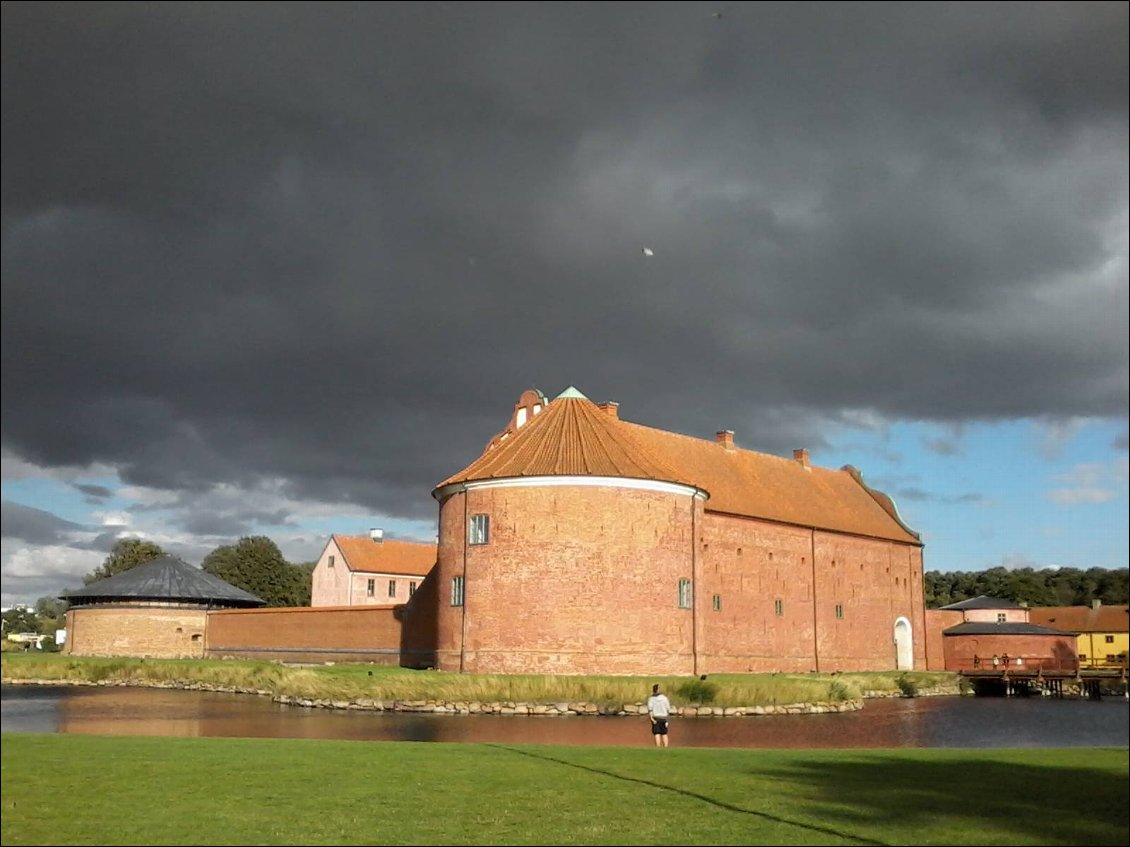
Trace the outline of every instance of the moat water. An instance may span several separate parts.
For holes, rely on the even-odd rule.
[[[0,725],[5,732],[222,737],[266,737],[384,741],[463,742],[629,746],[652,743],[646,717],[581,717],[415,714],[316,709],[278,704],[260,696],[143,688],[94,688],[59,686],[4,685],[0,687]],[[834,714],[672,719],[672,746],[757,748],[950,747],[1129,747],[1130,737],[1129,705],[1124,697],[1108,697],[1098,701],[1043,698],[930,697],[926,698],[869,700],[861,711]]]

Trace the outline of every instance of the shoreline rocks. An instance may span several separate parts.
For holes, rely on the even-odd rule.
[[[353,698],[349,699],[314,698],[293,695],[276,695],[269,691],[243,687],[226,686],[207,683],[115,680],[5,679],[4,684],[45,685],[66,685],[96,687],[139,687],[256,695],[269,697],[277,704],[307,708],[458,715],[485,714],[535,716],[639,716],[647,714],[646,703],[604,704],[588,701],[543,703],[539,702],[458,700]],[[841,713],[861,710],[864,706],[864,698],[845,701],[738,706],[688,705],[672,707],[673,714],[680,717],[748,717],[772,715]]]

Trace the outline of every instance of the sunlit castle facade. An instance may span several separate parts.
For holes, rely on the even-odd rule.
[[[439,545],[428,609],[414,611],[434,639],[434,664],[444,671],[589,674],[691,674],[762,671],[841,671],[925,668],[922,541],[901,520],[890,498],[867,487],[856,470],[812,467],[805,449],[786,459],[737,448],[728,429],[709,442],[620,420],[616,403],[595,404],[572,387],[550,401],[537,390],[523,393],[507,426],[467,468],[440,483],[432,493],[439,503]]]

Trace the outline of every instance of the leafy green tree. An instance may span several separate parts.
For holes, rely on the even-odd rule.
[[[86,585],[126,571],[149,562],[165,554],[164,550],[153,542],[141,539],[121,539],[115,543],[110,554],[100,566],[83,578]]]
[[[313,561],[291,565],[300,572],[302,579],[302,591],[299,606],[310,606],[312,601],[312,575],[317,563],[316,561]]]
[[[924,592],[927,608],[936,608],[982,595],[1032,606],[1089,605],[1097,598],[1105,604],[1120,605],[1128,603],[1130,569],[1114,569],[1092,568],[1085,571],[1074,568],[1043,569],[1021,568],[1010,570],[999,566],[980,572],[927,572],[924,576]]]
[[[1105,604],[1117,605],[1128,603],[1127,598],[1130,594],[1130,569],[1109,570],[1100,578],[1097,588],[1099,592],[1099,598]]]
[[[38,622],[39,632],[53,636],[56,630],[65,628],[65,615],[68,605],[66,601],[53,597],[41,597],[36,601],[35,612]]]
[[[4,633],[39,633],[38,620],[33,610],[16,607],[2,613],[2,628]]]
[[[288,563],[275,543],[265,536],[242,537],[236,544],[218,547],[205,558],[202,565],[204,571],[263,599],[271,607],[287,607],[310,605],[309,575],[301,568]]]

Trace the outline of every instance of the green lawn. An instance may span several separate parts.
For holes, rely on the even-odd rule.
[[[5,734],[2,738],[2,841],[4,845],[139,844],[752,844],[1125,845],[1128,840],[1128,758],[1126,749],[928,750],[772,750],[619,748],[248,739],[118,737]]]

